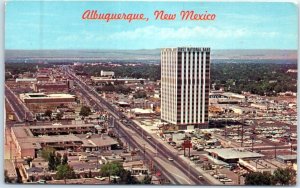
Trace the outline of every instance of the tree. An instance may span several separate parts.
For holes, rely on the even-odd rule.
[[[66,185],[66,180],[69,179],[77,178],[76,177],[76,175],[72,167],[71,167],[67,164],[63,165],[59,165],[57,168],[56,177],[56,179],[60,180],[63,179]]]
[[[44,115],[49,117],[51,120],[52,112],[52,111],[48,109],[48,110],[45,111]]]
[[[245,176],[245,185],[272,185],[272,175],[268,172],[262,172],[264,173],[258,172],[251,172]]]
[[[130,171],[124,169],[120,162],[112,162],[106,164],[101,167],[100,174],[102,176],[108,176],[110,182],[110,176],[119,176],[120,178],[121,179],[117,182],[115,179],[111,181],[113,182],[111,183],[131,184],[139,184],[138,180],[133,176],[132,175]]]
[[[100,170],[100,175],[103,176],[119,176],[123,167],[121,164],[122,163],[116,162],[111,162],[109,163],[108,163],[102,166]]]
[[[49,160],[50,153],[51,154],[55,152],[55,149],[51,147],[44,147],[41,152],[41,157],[45,159],[45,160]]]
[[[49,154],[48,163],[48,168],[51,172],[52,171],[56,170],[56,161],[54,152]]]
[[[60,153],[57,153],[55,157],[55,168],[58,168],[56,167],[62,164],[62,157]]]
[[[119,175],[121,179],[120,178],[120,183],[123,184],[139,184],[138,180],[133,176],[132,175],[130,171],[123,169],[121,170]]]
[[[279,168],[274,171],[273,175],[274,181],[276,184],[285,185],[295,185],[296,183],[296,171],[293,169],[289,167],[288,167],[284,169],[283,168]]]
[[[63,165],[68,164],[68,158],[66,152],[63,156],[63,158],[61,164]]]
[[[91,113],[91,109],[90,108],[86,106],[82,106],[80,111],[79,115],[85,117],[90,115]]]
[[[152,177],[148,175],[147,174],[141,182],[141,184],[153,184],[151,183]]]

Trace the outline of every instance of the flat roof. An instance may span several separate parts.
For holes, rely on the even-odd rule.
[[[153,113],[155,113],[150,109],[145,109],[139,108],[135,108],[130,110],[134,113],[144,114]]]
[[[33,136],[33,135],[29,128],[27,127],[13,127],[11,128],[14,134],[17,138],[24,138]]]
[[[38,80],[35,78],[16,78],[16,82],[35,82]]]
[[[16,178],[17,176],[17,175],[14,163],[10,160],[8,159],[3,160],[5,161],[4,166],[4,170],[7,170],[7,173],[8,177],[12,178]]]
[[[57,98],[74,98],[75,96],[70,94],[60,93],[53,94],[37,93],[22,93],[24,94],[19,94],[23,97],[27,99],[32,99],[30,98],[38,99],[42,99]]]
[[[297,155],[277,155],[277,158],[284,160],[297,160]]]
[[[114,144],[118,144],[118,142],[112,138],[106,135],[103,136],[99,135],[91,135],[91,137],[87,139],[86,136],[87,135],[82,134],[81,135],[77,135],[83,142],[83,146],[96,146],[100,147],[114,145]]]
[[[206,150],[207,152],[216,154],[220,157],[226,160],[227,159],[235,159],[252,158],[257,158],[265,156],[262,154],[257,153],[244,150],[241,148],[242,149],[230,148],[222,148],[220,149],[208,149]]]
[[[91,77],[92,80],[97,81],[142,81],[146,79],[138,78],[140,79],[132,78],[115,78],[99,77]]]
[[[95,127],[95,125],[91,124],[72,124],[68,125],[60,124],[54,124],[52,125],[45,125],[31,126],[27,127],[31,130],[38,129],[53,128],[67,128],[82,127]]]
[[[31,139],[32,137],[28,138],[20,139],[19,138],[18,143],[21,149],[41,149],[41,145],[34,140]]]

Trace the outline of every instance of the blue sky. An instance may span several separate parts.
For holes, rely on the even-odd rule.
[[[171,2],[95,2],[79,1],[68,2],[34,1],[30,2],[18,1],[10,1],[6,3],[5,26],[5,48],[8,49],[150,49],[166,47],[189,46],[201,46],[210,47],[214,49],[297,49],[298,43],[298,28],[297,7],[291,3],[239,3],[235,2],[229,3]],[[98,10],[99,13],[144,13],[149,18],[149,22],[141,21],[134,21],[130,23],[126,21],[113,21],[109,22],[101,21],[92,21],[82,20],[81,17],[85,10]],[[193,10],[198,13],[204,13],[205,11],[216,14],[216,19],[213,21],[180,21],[180,10]],[[177,13],[177,21],[156,21],[153,14],[154,10],[163,10],[168,13]]]

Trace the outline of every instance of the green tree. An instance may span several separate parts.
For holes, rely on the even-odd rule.
[[[279,168],[274,171],[273,175],[274,181],[276,184],[285,185],[295,185],[296,183],[296,171],[293,169],[289,167],[285,168]]]
[[[79,115],[85,117],[90,115],[91,113],[91,109],[90,108],[86,106],[82,106],[80,111]]]
[[[51,147],[44,147],[41,152],[41,157],[45,159],[46,160],[48,160],[50,155],[51,154],[55,152],[55,149]]]
[[[100,170],[100,175],[103,176],[108,176],[110,182],[110,176],[119,176],[120,178],[119,182],[118,183],[115,179],[111,181],[113,182],[111,183],[131,184],[137,184],[139,183],[137,179],[133,176],[132,175],[130,171],[124,169],[121,163],[117,162],[110,162],[112,163],[108,163],[102,166]]]
[[[62,164],[62,157],[60,153],[57,153],[55,157],[55,168],[60,165]]]
[[[141,182],[141,184],[153,184],[151,183],[152,177],[148,175],[147,174]]]
[[[119,176],[123,168],[124,167],[120,164],[122,163],[116,162],[112,162],[108,163],[102,166],[100,170],[100,175],[103,176]]]
[[[245,185],[272,185],[272,175],[268,172],[262,172],[264,173],[258,172],[251,172],[245,176]]]
[[[66,180],[69,179],[77,178],[76,177],[76,175],[72,167],[71,167],[67,164],[63,165],[59,165],[57,168],[56,177],[56,179],[60,180],[63,179],[66,185]]]
[[[48,168],[51,172],[52,171],[56,170],[56,165],[55,154],[54,153],[50,153],[49,155],[48,162]]]
[[[121,179],[120,178],[120,183],[123,184],[139,184],[138,180],[133,176],[132,175],[130,171],[123,169],[121,170],[119,175]]]
[[[48,109],[48,110],[45,111],[44,115],[50,118],[51,120],[52,112],[52,111]]]
[[[68,164],[68,157],[66,153],[63,155],[63,156],[61,164],[63,165]]]

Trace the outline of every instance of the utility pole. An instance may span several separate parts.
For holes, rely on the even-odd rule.
[[[145,148],[145,144],[143,144],[144,146],[144,163],[145,161],[145,152],[146,152]]]
[[[277,154],[277,144],[275,142],[274,146],[275,145],[274,149],[275,149],[274,153],[275,157],[276,160]]]
[[[244,125],[244,118],[242,121],[242,126],[241,139],[241,147],[243,147],[243,137],[244,129],[243,131]]]

